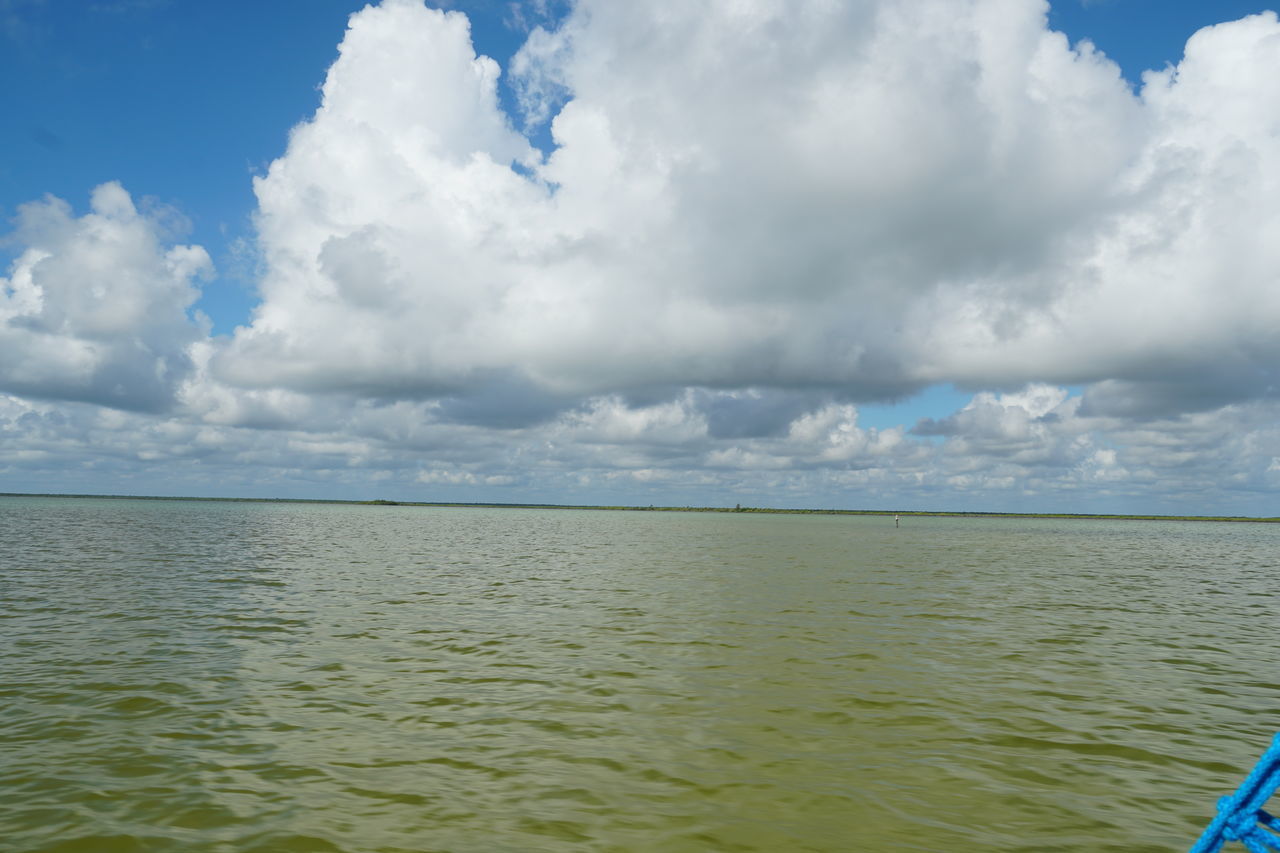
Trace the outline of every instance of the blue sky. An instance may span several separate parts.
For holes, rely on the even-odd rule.
[[[0,490],[255,494],[577,502],[741,502],[815,506],[1245,512],[1273,496],[1274,355],[1262,326],[1267,307],[1198,326],[1214,275],[1233,276],[1236,298],[1275,282],[1270,254],[1237,245],[1226,222],[1154,238],[1151,223],[1184,218],[1161,154],[1181,145],[1209,164],[1226,143],[1200,130],[1249,113],[1212,113],[1233,95],[1266,111],[1265,21],[1205,40],[1203,61],[1144,94],[1142,72],[1173,69],[1196,30],[1266,11],[1267,3],[1061,0],[1047,9],[1032,0],[920,6],[883,1],[808,34],[805,14],[767,24],[779,57],[809,38],[786,66],[755,65],[751,29],[712,2],[705,21],[568,3],[460,2],[476,54],[494,57],[503,72],[491,104],[464,57],[446,68],[460,30],[401,4],[403,35],[380,27],[377,7],[355,19],[344,68],[334,64],[350,17],[365,4],[327,0],[200,4],[145,0],[0,0],[0,214],[14,226],[0,248],[12,284],[37,251],[81,258],[68,229],[88,229],[94,188],[119,186],[98,201],[143,223],[114,283],[100,271],[32,285],[47,313],[56,292],[83,309],[76,287],[97,286],[119,305],[145,301],[147,321],[106,345],[99,332],[65,331],[95,367],[52,365],[39,348],[64,333],[13,308],[0,321],[25,331],[0,347],[0,394],[9,394]],[[413,163],[417,202],[378,169],[340,181],[351,128],[365,122],[396,152],[432,122],[375,127],[413,105],[456,117],[448,152],[477,151],[524,183],[465,169],[451,154]],[[877,32],[895,82],[921,110],[944,91],[926,68],[932,37],[953,47],[956,70],[979,64],[1004,89],[978,92],[973,121],[991,128],[964,139],[961,109],[935,123],[870,96],[881,79],[860,53]],[[1222,252],[1223,262],[1164,298],[1142,269],[1187,269],[1177,253],[1139,247],[1141,236]],[[857,174],[835,164],[820,175],[795,158],[795,137],[769,131],[785,115],[805,128],[813,162],[892,157],[887,139],[919,139],[920,155]],[[161,253],[191,245],[178,279],[142,285],[142,243]],[[1206,211],[1250,203],[1209,197],[1235,179],[1207,166],[1193,186]],[[189,287],[210,328],[158,319]],[[1051,29],[1092,42],[1105,58],[1033,44]],[[422,194],[473,212],[415,232],[415,217],[439,213]],[[324,284],[291,277],[285,259],[313,250]],[[48,195],[67,202],[57,239],[33,211]],[[1232,462],[1207,452],[1223,433],[1249,437]],[[403,50],[405,103],[381,105],[398,79],[393,51]],[[319,295],[351,303],[298,320]],[[325,75],[345,93],[321,119]],[[1273,165],[1265,134],[1251,155],[1264,176]],[[648,340],[630,340],[628,317],[656,324]],[[901,38],[884,20],[929,15]],[[1181,468],[1150,463],[1150,453],[1173,446]],[[297,201],[304,190],[330,207],[324,217]],[[361,330],[337,360],[344,321]],[[506,235],[500,252],[481,240],[476,228]],[[725,64],[705,80],[699,50]],[[1149,300],[1170,317],[1118,307]],[[536,306],[572,319],[544,326]],[[616,358],[589,356],[608,341],[618,342]],[[688,89],[696,83],[717,100],[700,103]],[[1117,63],[1128,94],[1107,82]],[[773,157],[757,176],[752,157]],[[1243,126],[1236,147],[1256,143]]]

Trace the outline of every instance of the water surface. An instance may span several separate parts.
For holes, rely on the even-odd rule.
[[[342,851],[1184,851],[1280,725],[1280,635],[1273,624],[1280,527],[1259,524],[920,518],[808,516],[0,498],[0,849],[54,853],[126,851]]]

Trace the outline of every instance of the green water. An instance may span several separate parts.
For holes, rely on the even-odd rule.
[[[910,518],[898,530],[884,518],[0,498],[0,849],[50,853],[148,851],[935,851],[1177,851],[1189,847],[1221,794],[1234,787],[1280,725],[1280,637],[1274,618],[1280,525]]]

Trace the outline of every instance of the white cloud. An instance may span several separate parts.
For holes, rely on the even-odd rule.
[[[1280,483],[1280,409],[1273,402],[1231,406],[1212,412],[1144,422],[1080,415],[1079,399],[1057,389],[1033,388],[1013,395],[982,395],[946,420],[951,430],[942,438],[858,427],[856,409],[836,404],[798,417],[784,434],[716,437],[701,429],[674,436],[672,426],[700,423],[685,403],[632,407],[616,399],[601,400],[594,413],[568,412],[549,423],[502,431],[437,420],[429,403],[381,405],[352,399],[314,408],[305,424],[271,428],[196,423],[181,414],[163,418],[78,404],[37,403],[0,394],[0,477],[10,490],[378,497],[414,500],[503,500],[565,503],[698,504],[945,508],[1115,510],[1265,514],[1267,497]],[[1066,397],[1055,409],[1036,417],[1019,402],[1052,395]]]
[[[294,129],[288,151],[258,183],[260,236],[267,267],[256,317],[214,361],[215,374],[235,384],[406,398],[450,398],[494,381],[554,397],[542,416],[573,405],[573,397],[667,387],[826,387],[861,400],[899,396],[933,383],[1119,382],[1137,396],[1153,381],[1190,397],[1232,376],[1221,402],[1251,397],[1275,356],[1277,240],[1259,239],[1277,229],[1275,112],[1276,20],[1264,15],[1200,32],[1178,69],[1150,75],[1136,98],[1106,58],[1045,28],[1045,4],[1028,0],[850,4],[738,2],[620,4],[583,0],[555,33],[537,29],[512,64],[527,118],[537,123],[551,109],[557,149],[542,164],[499,109],[494,62],[474,55],[464,17],[399,0],[355,14],[314,119]]]
[[[174,392],[191,368],[187,347],[205,333],[185,313],[198,294],[193,282],[212,273],[212,264],[202,247],[170,244],[165,223],[173,218],[164,209],[139,213],[128,193],[115,182],[94,189],[90,212],[77,218],[65,202],[52,197],[20,207],[12,240],[20,249],[6,279],[0,276],[0,389],[36,398],[78,400],[129,409],[160,410],[171,404]]]

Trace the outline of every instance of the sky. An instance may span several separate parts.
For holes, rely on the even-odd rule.
[[[394,500],[1277,516],[1280,504],[1280,22],[1266,2],[1146,0],[651,0],[551,0],[180,2],[176,0],[0,0],[0,491]]]

